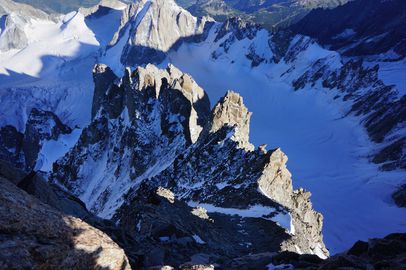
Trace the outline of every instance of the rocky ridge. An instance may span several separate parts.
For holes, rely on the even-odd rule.
[[[327,45],[333,50],[339,51],[344,55],[353,57],[357,56],[377,58],[382,58],[391,61],[395,61],[406,57],[406,43],[405,28],[404,24],[406,17],[403,11],[406,7],[405,2],[400,0],[392,0],[388,1],[378,0],[371,1],[365,0],[359,0],[357,1],[352,1],[344,5],[332,10],[316,9],[311,12],[297,24],[291,27],[295,32],[309,36],[316,39],[320,44]]]
[[[98,64],[93,68],[96,88],[93,106],[100,106],[90,125],[84,129],[78,142],[69,153],[55,163],[51,180],[63,185],[85,202],[92,212],[102,217],[111,219],[121,227],[135,235],[148,246],[152,246],[146,254],[154,253],[154,244],[159,246],[161,262],[174,258],[176,266],[203,249],[211,253],[222,240],[223,250],[217,254],[226,254],[233,249],[225,244],[226,239],[216,239],[206,232],[217,233],[222,228],[216,228],[216,222],[227,224],[227,228],[233,232],[230,237],[240,237],[246,229],[252,232],[240,239],[236,238],[234,243],[242,247],[229,256],[237,257],[254,250],[268,251],[268,243],[274,251],[283,250],[316,254],[322,257],[329,255],[321,238],[322,216],[313,210],[309,198],[311,194],[302,190],[293,190],[291,176],[286,167],[287,158],[279,149],[268,151],[254,148],[249,142],[249,126],[250,114],[244,104],[242,97],[233,92],[228,92],[211,111],[207,96],[191,77],[170,65],[163,71],[150,64],[143,68],[139,67],[133,71],[127,68],[123,79],[116,78],[107,66]],[[171,249],[162,250],[162,237],[170,237],[174,233],[175,237],[172,243],[179,245],[179,238],[199,235],[199,241],[193,240],[195,247],[183,255],[171,256]],[[188,223],[194,208],[200,204],[207,207],[209,219],[194,218],[198,227]],[[138,236],[141,230],[150,228],[160,219],[168,228],[150,232],[155,240],[147,245],[144,232]],[[164,188],[173,193],[169,203],[154,203],[155,190]],[[263,230],[269,234],[254,242],[255,230]],[[230,219],[237,218],[240,222],[240,228],[231,225]],[[218,258],[209,256],[209,263],[220,263]],[[207,246],[197,243],[215,241]],[[227,211],[234,212],[237,216],[228,216]],[[162,212],[180,213],[166,216]],[[176,217],[183,222],[176,226]],[[156,213],[148,218],[139,217]],[[261,211],[252,216],[251,211]],[[103,173],[94,173],[100,169]],[[214,220],[214,228],[210,219]]]
[[[99,65],[94,68],[96,85],[94,101],[94,107],[100,105],[92,122],[82,133],[79,140],[70,153],[55,164],[55,177],[82,199],[87,202],[90,209],[103,217],[109,217],[122,202],[122,197],[130,187],[139,185],[140,180],[150,177],[166,167],[193,142],[195,142],[206,121],[207,114],[210,109],[209,101],[205,93],[193,80],[189,75],[184,74],[171,65],[165,70],[160,70],[150,64],[145,68],[138,67],[133,73],[128,68],[125,76],[117,83],[104,81],[112,78],[109,68]],[[97,88],[102,85],[108,86],[103,90]],[[98,98],[97,93],[101,93],[102,97]],[[113,190],[111,183],[116,183]],[[98,174],[92,173],[100,169]]]

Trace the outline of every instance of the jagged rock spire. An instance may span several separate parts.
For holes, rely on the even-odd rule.
[[[211,123],[210,132],[215,132],[219,130],[225,126],[229,126],[234,128],[234,133],[232,137],[233,140],[239,143],[240,147],[249,150],[253,150],[254,146],[249,142],[249,130],[250,120],[252,113],[248,111],[248,110],[244,104],[243,99],[238,93],[232,91],[228,91],[224,97],[220,100],[214,108],[212,114],[212,118]]]
[[[111,69],[107,65],[103,64],[96,64],[93,69],[93,80],[95,85],[93,98],[92,109],[92,119],[93,119],[100,107],[102,103],[102,101],[106,92],[109,88],[114,82],[117,78],[117,77]]]

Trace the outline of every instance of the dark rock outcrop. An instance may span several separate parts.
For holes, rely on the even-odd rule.
[[[312,11],[304,18],[296,24],[291,27],[294,32],[310,36],[318,40],[318,42],[325,45],[329,45],[331,49],[340,51],[347,56],[362,56],[383,54],[392,51],[397,55],[394,59],[406,57],[406,16],[404,12],[406,8],[406,3],[401,0],[392,0],[388,1],[376,0],[356,0],[331,10],[325,9],[317,9]],[[389,59],[394,56],[388,55]]]
[[[58,117],[53,112],[45,111],[34,108],[29,115],[25,127],[24,134],[17,131],[15,127],[9,126],[5,126],[0,129],[0,159],[9,162],[22,169],[29,171],[34,169],[38,160],[38,155],[42,147],[43,141],[56,140],[62,135],[71,133],[72,129],[62,123]]]
[[[400,207],[406,207],[406,184],[405,184],[400,187],[399,188],[392,196],[396,204]]]
[[[406,265],[405,259],[406,257],[406,234],[396,233],[387,236],[381,239],[371,239],[367,242],[361,241],[356,242],[348,251],[334,256],[326,260],[322,260],[316,256],[308,255],[301,255],[288,252],[284,252],[272,255],[268,261],[270,269],[300,269],[313,270],[354,269],[389,269],[398,270],[405,269]],[[248,269],[256,269],[254,268],[245,268]]]

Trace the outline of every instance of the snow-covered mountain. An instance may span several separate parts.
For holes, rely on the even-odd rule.
[[[170,0],[139,0],[127,4],[112,1],[65,15],[31,16],[18,26],[20,31],[9,31],[14,24],[1,24],[0,42],[14,40],[12,34],[26,37],[24,42],[0,51],[0,157],[28,170],[44,170],[50,180],[79,197],[93,213],[112,220],[132,233],[146,233],[153,220],[149,215],[140,215],[141,211],[166,211],[173,206],[151,206],[152,210],[139,204],[143,200],[154,205],[154,200],[145,195],[158,190],[178,200],[174,206],[182,218],[191,211],[203,211],[198,206],[206,207],[209,217],[227,220],[225,224],[231,224],[230,215],[236,214],[243,235],[267,229],[279,234],[260,235],[261,241],[245,237],[233,239],[232,243],[243,246],[234,256],[266,251],[266,241],[272,242],[272,251],[283,250],[327,256],[324,244],[334,253],[348,249],[355,240],[383,236],[389,233],[404,230],[405,209],[396,207],[390,196],[405,179],[405,104],[404,78],[384,76],[392,68],[404,71],[404,57],[383,63],[379,58],[343,55],[341,49],[337,51],[294,29],[271,33],[259,26],[234,18],[221,23],[208,18],[196,18]],[[186,222],[166,232],[162,227],[162,240],[175,230],[177,237],[196,234],[195,243],[215,241],[213,235],[202,235],[207,225],[198,228]],[[2,0],[1,6],[7,5],[1,21],[14,16],[22,7],[8,0]],[[309,200],[310,195],[298,186],[311,190],[314,210]]]

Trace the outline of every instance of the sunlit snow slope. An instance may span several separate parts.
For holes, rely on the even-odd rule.
[[[23,27],[28,39],[28,44],[24,49],[18,50],[0,51],[0,107],[0,126],[11,124],[22,130],[24,126],[24,122],[32,108],[36,107],[55,112],[63,121],[73,125],[83,126],[90,121],[90,112],[93,93],[92,68],[99,53],[99,49],[110,41],[118,27],[121,14],[121,9],[111,9],[107,12],[98,12],[86,17],[81,12],[74,12],[61,16],[55,20],[39,19],[31,19]]]

